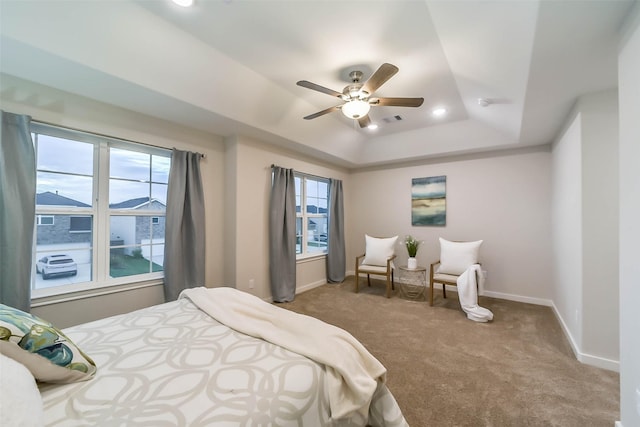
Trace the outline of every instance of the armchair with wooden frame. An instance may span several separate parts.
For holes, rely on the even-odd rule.
[[[478,259],[479,248],[483,240],[468,242],[456,242],[450,241],[440,238],[440,244],[441,248],[440,259],[430,264],[429,281],[429,304],[433,307],[434,293],[434,288],[436,284],[442,284],[443,288],[443,296],[446,300],[446,286],[457,286],[457,280],[469,267],[475,264],[479,264]]]
[[[394,281],[394,272],[395,246],[398,236],[387,238],[377,238],[366,235],[366,248],[365,253],[356,257],[355,272],[355,292],[359,292],[359,284],[360,274],[366,274],[368,286],[371,286],[370,275],[377,275],[386,277],[386,297],[390,299],[392,290],[395,290]]]

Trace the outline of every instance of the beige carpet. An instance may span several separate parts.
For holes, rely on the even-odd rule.
[[[411,301],[401,297],[397,287],[391,299],[384,298],[384,282],[372,280],[372,287],[362,286],[359,294],[354,293],[354,277],[349,277],[343,284],[327,285],[297,295],[294,302],[282,304],[278,306],[318,318],[347,330],[358,339],[388,368],[388,387],[396,398],[410,426],[563,426],[593,426],[612,427],[619,418],[619,374],[578,363],[551,309],[547,307],[482,297],[479,304],[493,310],[494,322],[482,324],[467,320],[458,303],[456,293],[448,292],[446,301],[438,291],[433,308],[425,301]]]

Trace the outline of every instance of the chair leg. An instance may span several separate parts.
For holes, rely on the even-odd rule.
[[[446,286],[443,282],[442,287],[443,285],[443,296],[446,300]]]
[[[386,286],[386,297],[389,298],[391,297],[391,286],[389,275],[387,275]]]
[[[392,268],[391,275],[391,286],[392,290],[395,290],[394,279],[394,272]]]
[[[433,282],[430,282],[430,289],[429,302],[430,306],[433,306],[433,290],[434,286]]]
[[[368,275],[367,273],[367,279],[369,288],[371,286],[370,277],[369,273]]]

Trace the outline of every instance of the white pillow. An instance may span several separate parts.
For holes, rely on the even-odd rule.
[[[19,362],[9,357],[0,354],[0,425],[5,426],[20,426],[27,427],[44,426],[43,404],[42,399],[33,376],[29,370]]]
[[[478,256],[479,250],[482,240],[469,242],[454,242],[439,238],[441,251],[440,260],[441,263],[437,273],[456,275],[460,275],[471,266],[478,263]]]
[[[387,238],[377,238],[365,234],[366,242],[365,258],[363,264],[379,266],[386,266],[388,258],[394,255],[395,251],[395,246],[398,236]]]

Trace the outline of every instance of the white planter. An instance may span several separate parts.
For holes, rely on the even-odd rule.
[[[417,259],[414,257],[409,257],[407,263],[407,268],[410,269],[416,269],[417,267]]]

